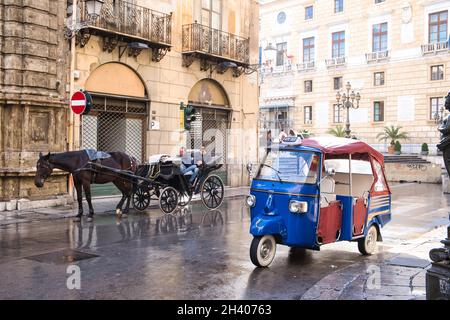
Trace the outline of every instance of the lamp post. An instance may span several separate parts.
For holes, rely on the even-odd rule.
[[[347,82],[346,87],[347,94],[346,92],[342,94],[338,91],[336,95],[337,104],[338,108],[345,108],[346,110],[346,127],[345,131],[346,135],[346,138],[351,138],[350,121],[350,116],[349,118],[350,110],[351,108],[356,109],[360,108],[359,107],[359,102],[361,98],[359,92],[355,94],[355,93],[352,89],[351,91],[351,86],[350,82]],[[356,103],[355,105],[355,101],[356,99]]]
[[[442,124],[444,119],[444,107],[441,107],[439,110],[434,113],[433,118],[434,119],[436,124]]]

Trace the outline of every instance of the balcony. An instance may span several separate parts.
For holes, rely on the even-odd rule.
[[[183,67],[189,67],[195,59],[200,59],[201,63],[201,70],[205,71],[212,68],[213,65],[217,65],[226,62],[233,66],[234,72],[234,76],[240,76],[242,70],[248,68],[250,59],[249,54],[249,39],[199,24],[195,23],[183,26],[182,44],[183,62]],[[225,69],[219,68],[218,72],[223,73]]]
[[[298,72],[304,72],[311,71],[315,70],[315,61],[309,61],[299,64],[297,64],[297,68]]]
[[[105,0],[99,17],[93,21],[89,19],[85,1],[79,2],[80,8],[80,22],[86,21],[87,25],[83,28],[81,33],[77,38],[77,44],[83,47],[88,42],[91,35],[96,35],[103,38],[103,50],[111,52],[115,49],[119,42],[123,42],[128,45],[121,48],[128,48],[129,55],[137,56],[142,50],[148,48],[152,50],[152,61],[160,61],[171,48],[171,40],[172,14],[167,14],[156,11],[121,0]],[[124,49],[119,54],[123,54]]]
[[[292,120],[284,119],[280,119],[274,121],[260,120],[260,128],[265,129],[276,129],[281,130],[281,129],[285,130],[285,131],[294,127],[294,123]]]
[[[437,54],[441,52],[448,52],[449,50],[449,45],[447,41],[443,42],[438,42],[426,44],[421,46],[422,55],[433,54]]]
[[[377,62],[390,59],[389,58],[389,51],[387,50],[383,51],[380,51],[376,52],[366,53],[366,59],[367,63],[373,62]]]
[[[282,75],[293,71],[293,68],[291,64],[284,64],[286,65],[274,66],[276,67],[269,66],[265,66],[261,67],[261,75],[265,76],[269,76],[273,75],[274,76],[278,75]]]
[[[337,58],[326,59],[325,61],[327,68],[331,68],[335,67],[344,66],[346,63],[346,57],[335,57]]]

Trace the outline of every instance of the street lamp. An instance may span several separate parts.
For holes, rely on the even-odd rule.
[[[444,107],[441,107],[439,110],[434,113],[433,118],[434,119],[436,124],[442,124],[442,123],[444,119]]]
[[[351,138],[350,122],[350,118],[349,116],[350,112],[350,108],[357,109],[359,108],[359,102],[361,98],[360,94],[359,92],[355,94],[355,93],[351,88],[351,84],[347,81],[346,87],[347,95],[345,92],[341,95],[342,94],[338,91],[336,95],[337,105],[338,108],[344,108],[347,110],[346,119],[346,127],[345,131],[346,135],[346,138]],[[356,99],[356,103],[355,105],[355,101]]]
[[[76,16],[78,12],[76,11],[78,1],[74,0],[73,3],[69,4],[67,8],[68,21],[66,26],[66,30],[65,34],[66,38],[71,39],[83,29],[87,27],[91,24],[95,22],[100,15],[104,2],[104,0],[86,0],[82,1],[86,6],[87,19],[79,22],[77,20],[79,17]]]

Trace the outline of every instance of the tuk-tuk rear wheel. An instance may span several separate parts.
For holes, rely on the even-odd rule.
[[[366,237],[362,238],[358,240],[358,248],[361,254],[364,255],[372,255],[375,251],[377,244],[377,239],[378,233],[377,229],[373,224],[369,229],[367,233]]]
[[[275,256],[276,252],[276,243],[275,238],[271,235],[267,235],[260,237],[254,237],[251,244],[250,251],[250,257],[253,264],[258,267],[268,267],[272,262]]]

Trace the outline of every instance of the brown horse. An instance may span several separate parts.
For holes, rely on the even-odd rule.
[[[78,207],[78,214],[73,221],[80,221],[83,214],[82,197],[82,191],[84,190],[89,209],[88,221],[92,221],[94,215],[94,211],[91,200],[91,192],[90,185],[94,183],[97,184],[103,184],[112,182],[122,193],[122,198],[116,208],[116,214],[122,217],[122,206],[126,200],[126,205],[123,214],[125,218],[129,211],[130,202],[133,191],[133,184],[121,178],[116,174],[103,170],[91,170],[89,164],[89,157],[85,150],[81,151],[76,151],[53,154],[48,153],[45,157],[41,152],[37,164],[37,170],[35,178],[35,185],[39,188],[43,187],[45,180],[49,178],[54,168],[56,168],[72,174],[77,193]],[[95,161],[97,163],[109,167],[130,172],[135,173],[139,162],[134,158],[122,152],[111,152],[109,158]]]

